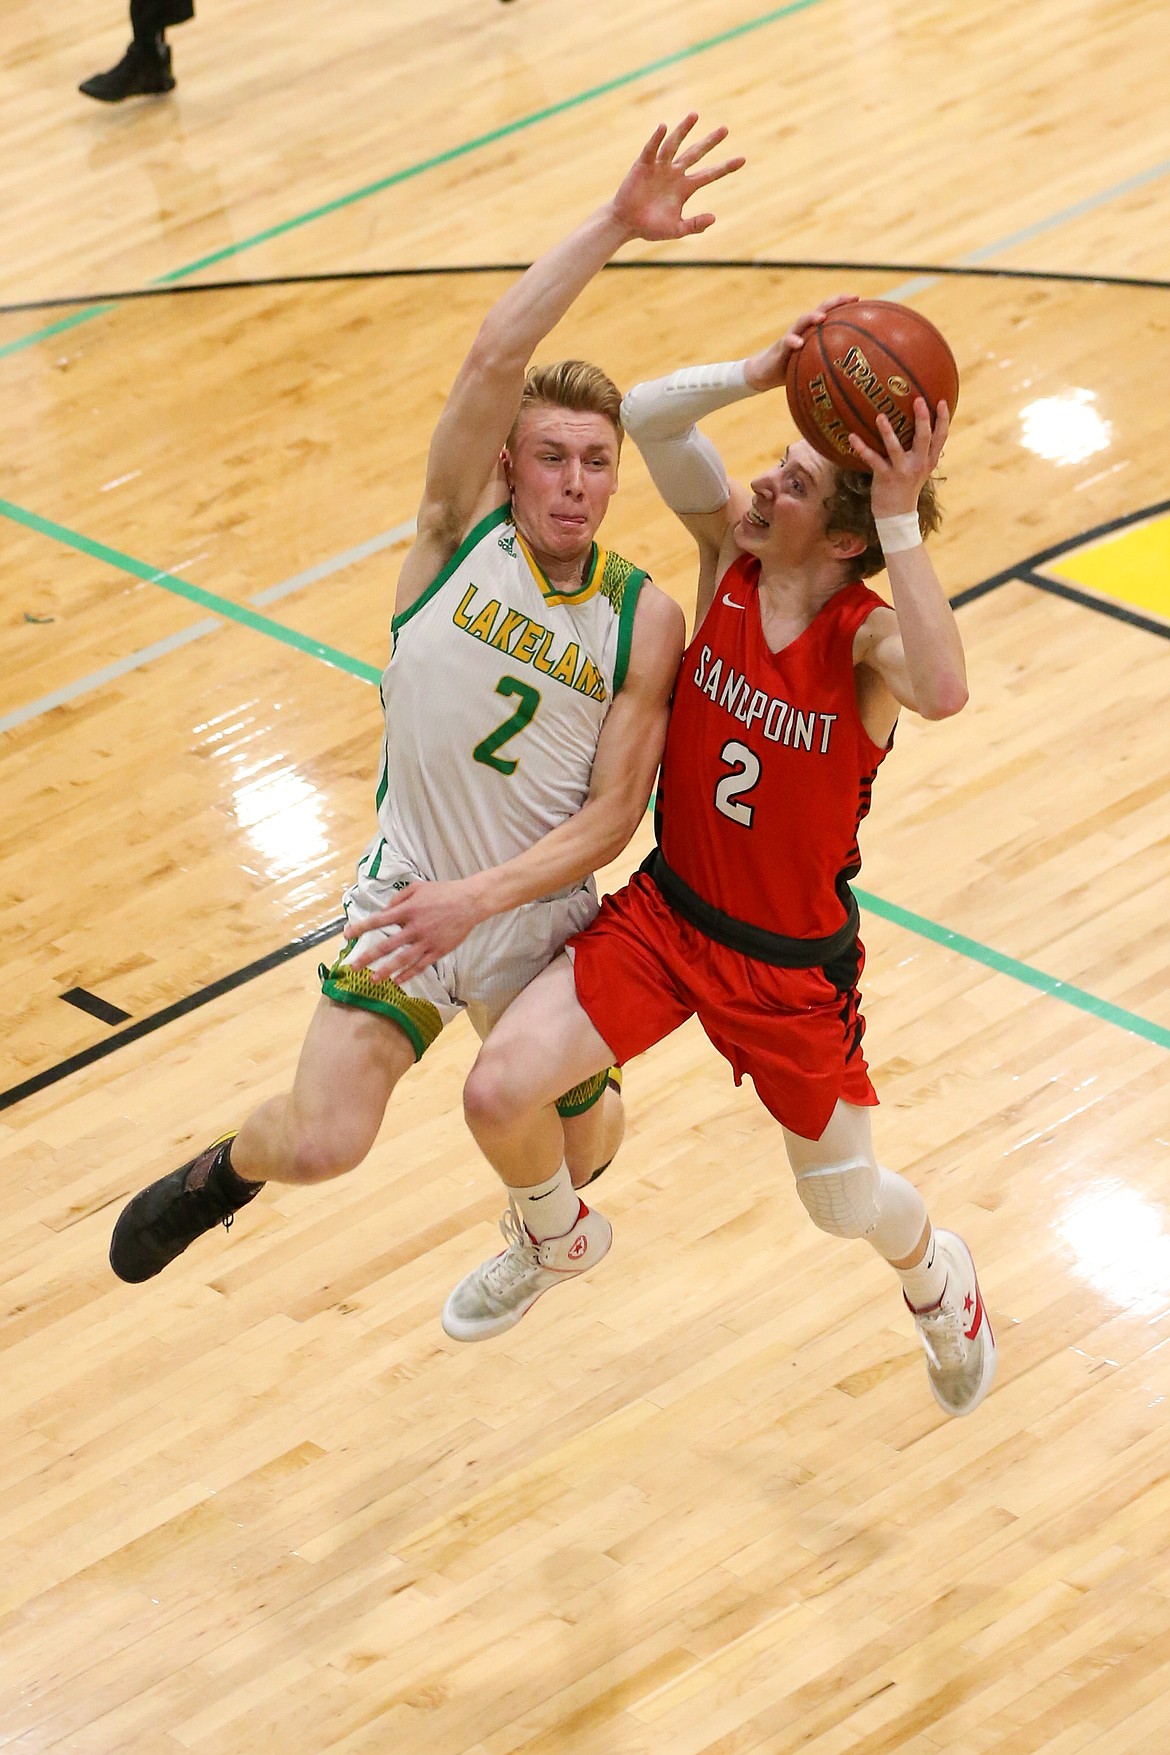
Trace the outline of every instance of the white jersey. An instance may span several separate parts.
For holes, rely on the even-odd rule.
[[[392,623],[393,650],[382,680],[385,732],[376,798],[379,832],[359,863],[359,876],[377,880],[383,860],[401,859],[427,879],[463,878],[519,854],[580,809],[587,796],[600,729],[626,674],[637,598],[647,575],[595,544],[580,587],[563,591],[547,579],[519,536],[506,503],[479,522],[432,584]]]

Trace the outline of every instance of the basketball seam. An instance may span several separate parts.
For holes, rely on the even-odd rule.
[[[908,367],[897,353],[884,341],[877,342],[883,353],[897,365],[899,372],[913,386],[916,393],[929,403],[924,388],[914,372]],[[859,336],[864,341],[868,341],[872,346],[876,339],[870,332],[844,320],[836,319],[833,327],[842,329]]]
[[[834,393],[838,387],[836,371],[825,346],[823,328],[819,324],[814,332],[821,358],[822,368],[827,384],[832,386]],[[847,445],[845,450],[838,454],[838,460],[847,457],[856,457],[851,448]],[[810,392],[809,401],[811,410],[812,399]],[[846,404],[851,407],[846,397]]]
[[[808,387],[808,381],[801,369],[803,353],[798,353],[791,362],[786,378],[789,409],[798,430],[806,441],[818,449],[819,430],[813,415],[811,398]]]
[[[860,429],[858,435],[868,443],[877,445],[880,451],[880,435],[876,432],[875,416],[872,404],[859,391],[856,397],[852,394],[854,387],[851,382],[836,370],[834,363],[829,363],[827,370],[832,389],[834,401],[845,408],[856,421]]]
[[[858,436],[868,441],[872,439],[876,442],[878,435],[871,430],[872,409],[865,399],[856,400],[851,394],[852,385],[839,374],[826,346],[823,331],[823,326],[819,326],[816,333],[826,379],[831,389],[831,399],[839,412],[847,412],[861,429]],[[865,467],[850,447],[849,455],[858,467]],[[865,332],[850,326],[851,333],[865,334]],[[843,323],[833,327],[847,327]]]

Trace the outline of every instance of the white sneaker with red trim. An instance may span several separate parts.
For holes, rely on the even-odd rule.
[[[988,1394],[995,1376],[997,1351],[991,1325],[985,1310],[971,1254],[963,1240],[954,1233],[938,1229],[935,1241],[947,1268],[947,1284],[938,1305],[918,1311],[907,1302],[927,1356],[927,1367],[932,1393],[943,1410],[954,1417],[970,1414]]]
[[[507,1248],[466,1275],[451,1292],[441,1314],[442,1327],[451,1338],[468,1343],[488,1339],[514,1326],[544,1291],[588,1271],[608,1253],[612,1240],[612,1228],[605,1216],[581,1203],[576,1224],[564,1235],[537,1243],[524,1225],[513,1202],[499,1223]]]

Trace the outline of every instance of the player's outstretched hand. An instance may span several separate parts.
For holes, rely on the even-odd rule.
[[[351,940],[378,928],[397,928],[390,937],[363,948],[347,960],[352,968],[367,968],[375,981],[390,979],[400,985],[454,950],[487,915],[475,897],[472,880],[414,882],[399,891],[384,910],[349,920],[344,931]]]
[[[885,414],[878,416],[877,425],[885,447],[884,456],[854,433],[849,434],[851,446],[873,472],[871,507],[875,518],[914,513],[922,486],[938,464],[949,430],[949,410],[945,402],[939,402],[933,424],[926,400],[919,396],[914,402],[915,436],[911,447],[904,450]]]
[[[789,364],[794,355],[801,350],[808,332],[823,321],[834,310],[842,306],[858,302],[858,294],[834,294],[823,301],[812,311],[796,319],[786,334],[767,348],[749,358],[745,363],[745,375],[748,383],[757,393],[783,387]]]
[[[728,128],[720,126],[691,146],[683,146],[699,117],[692,111],[670,130],[659,124],[618,189],[612,204],[615,215],[631,236],[652,240],[675,239],[704,232],[716,220],[713,213],[687,215],[682,212],[689,198],[700,189],[737,171],[746,162],[740,155],[702,169],[694,169],[727,137]]]

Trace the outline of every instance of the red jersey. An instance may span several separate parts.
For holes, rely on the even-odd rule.
[[[664,861],[703,901],[736,920],[789,939],[826,938],[843,928],[847,915],[844,886],[860,869],[857,829],[869,809],[873,777],[886,752],[871,740],[861,721],[856,696],[852,651],[856,631],[883,600],[860,581],[837,590],[799,637],[774,654],[764,639],[758,597],[759,559],[741,554],[720,580],[713,603],[684,656],[674,695],[662,768],[660,842]]]

